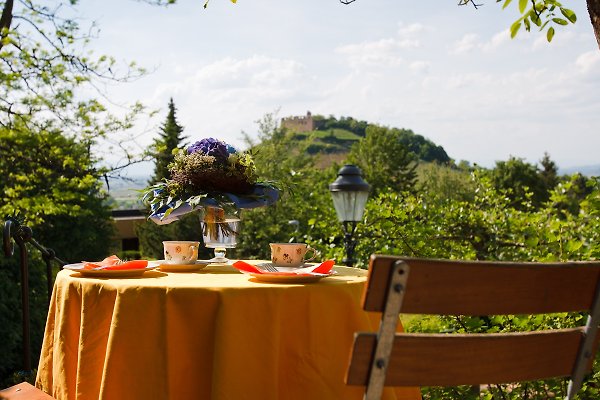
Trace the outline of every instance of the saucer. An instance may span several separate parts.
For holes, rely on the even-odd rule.
[[[205,260],[197,260],[193,263],[185,264],[170,264],[165,262],[165,260],[159,260],[155,262],[159,264],[158,268],[162,271],[167,272],[185,272],[196,271],[204,268],[212,262]]]

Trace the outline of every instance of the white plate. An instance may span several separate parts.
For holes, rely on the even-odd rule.
[[[166,260],[160,260],[152,262],[158,263],[158,267],[161,271],[170,272],[186,272],[199,270],[204,268],[211,263],[209,260],[196,260],[195,263],[187,264],[169,264],[164,261]]]
[[[70,264],[63,266],[63,269],[71,270],[79,273],[84,276],[95,277],[126,277],[141,276],[145,272],[154,269],[159,265],[154,262],[148,262],[148,266],[144,268],[128,269],[121,269],[117,270],[101,269],[95,270],[87,269],[83,269],[83,265],[86,263],[78,263]]]
[[[263,273],[259,273],[243,272],[249,275],[260,281],[264,282],[273,283],[311,283],[319,281],[321,279],[332,276],[338,273],[332,270],[329,274],[309,273],[280,272],[276,273],[268,272]]]

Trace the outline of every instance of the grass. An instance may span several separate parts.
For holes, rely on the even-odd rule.
[[[312,137],[318,140],[321,139],[333,138],[339,141],[356,141],[362,138],[349,130],[335,128],[334,129],[324,130],[319,130],[308,132],[295,133],[294,135],[297,139],[302,140]]]
[[[312,134],[317,138],[325,138],[333,136],[339,140],[343,140],[356,141],[360,139],[361,137],[350,131],[343,129],[335,128],[330,130],[322,131],[313,131]]]

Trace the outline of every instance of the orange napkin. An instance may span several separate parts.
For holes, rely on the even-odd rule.
[[[123,262],[115,255],[113,255],[106,258],[100,262],[88,262],[84,261],[83,269],[94,269],[98,268],[108,270],[123,270],[138,269],[142,269],[146,268],[148,264],[148,260],[135,260]]]
[[[239,270],[252,273],[263,273],[263,271],[256,267],[250,264],[243,261],[237,261],[233,263],[233,267],[234,267]]]
[[[333,260],[328,260],[322,263],[312,271],[314,273],[329,274],[335,263],[335,261]]]
[[[269,272],[263,270],[243,261],[237,261],[232,265],[237,269],[243,271],[252,273],[265,274],[278,274],[287,275],[294,274],[292,275],[303,274],[310,275],[315,273],[320,274],[329,274],[334,265],[334,260],[329,260],[322,263],[310,271],[297,272],[291,271]]]

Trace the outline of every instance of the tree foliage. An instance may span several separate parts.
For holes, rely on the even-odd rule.
[[[337,128],[340,129],[344,129],[352,132],[359,136],[364,137],[366,133],[366,129],[369,124],[367,121],[360,121],[355,119],[351,117],[345,117],[343,116],[338,119],[333,116],[327,117],[319,115],[314,115],[313,119],[317,128],[317,129],[325,131]]]
[[[445,164],[450,163],[451,160],[442,146],[437,145],[430,140],[418,134],[415,134],[411,129],[400,129],[400,143],[404,144],[409,150],[417,155],[420,160]]]
[[[111,233],[109,218],[109,211],[105,203],[106,195],[98,178],[97,160],[91,156],[87,144],[68,137],[57,130],[31,131],[17,123],[12,128],[0,127],[0,176],[0,214],[5,215],[21,214],[27,218],[27,224],[38,231],[36,236],[42,240],[49,239],[63,259],[80,261],[86,257],[95,257],[106,254]],[[70,237],[77,236],[78,246],[74,246]]]
[[[554,161],[550,157],[548,153],[545,153],[543,157],[540,161],[541,168],[539,170],[538,174],[544,185],[547,190],[551,190],[555,188],[559,181],[558,172],[558,167]]]
[[[408,149],[402,142],[402,131],[395,128],[391,129],[372,125],[367,128],[365,137],[353,146],[348,157],[350,162],[360,167],[366,180],[371,184],[375,193],[391,190],[397,192],[412,190],[416,181],[416,168],[418,161],[417,156]]]
[[[511,206],[518,208],[526,207],[530,202],[533,206],[537,207],[548,198],[548,192],[543,182],[538,175],[538,170],[536,166],[526,162],[522,159],[511,157],[506,161],[497,161],[496,166],[492,172],[492,182],[497,189],[506,191],[507,195],[511,200]],[[531,199],[528,199],[528,194],[531,194]]]
[[[54,250],[61,259],[72,262],[104,258],[111,248],[112,226],[105,201],[106,195],[102,188],[95,165],[96,161],[90,154],[88,146],[55,130],[31,131],[17,121],[10,128],[0,125],[0,215],[5,216],[17,214],[25,218],[25,224],[32,228],[35,239]],[[7,376],[22,367],[21,309],[19,284],[20,278],[18,260],[16,256],[9,259],[2,256],[0,260],[0,321],[0,338],[0,387],[8,386]],[[39,353],[47,312],[45,266],[37,250],[30,248],[29,272],[30,276],[30,299],[32,346],[34,357]]]
[[[504,190],[507,196],[512,202],[512,206],[519,208],[530,206],[539,208],[550,199],[552,191],[561,181],[558,175],[558,167],[550,158],[550,156],[546,153],[540,162],[539,166],[525,162],[523,159],[511,157],[506,161],[498,161],[495,168],[489,172],[494,186],[498,189]],[[589,193],[584,190],[587,184],[584,177],[580,176],[580,193]],[[572,210],[574,205],[562,205]],[[570,189],[573,195],[575,189]],[[581,196],[579,196],[577,202],[581,200]]]
[[[9,259],[1,255],[0,260],[0,322],[0,337],[2,337],[0,344],[0,387],[5,388],[21,381],[26,377],[15,375],[15,371],[23,371],[23,349],[21,304],[20,277],[20,266],[16,256]],[[31,251],[29,267],[30,309],[32,364],[37,360],[42,343],[48,308],[45,272],[45,265],[41,259],[39,251]]]

